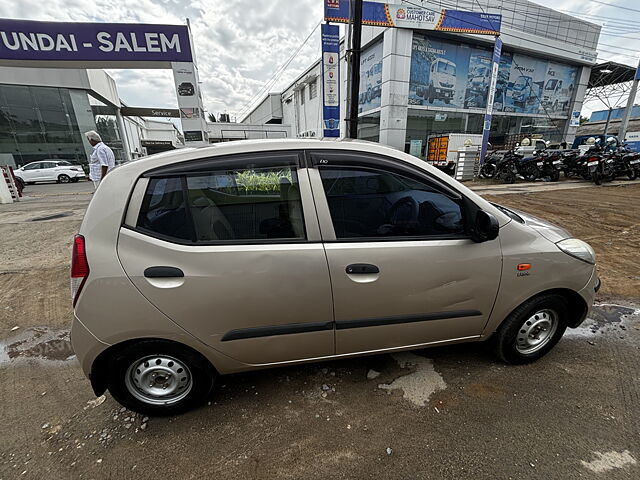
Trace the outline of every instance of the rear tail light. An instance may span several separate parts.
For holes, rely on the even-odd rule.
[[[85,238],[81,235],[76,235],[74,238],[72,255],[71,270],[71,295],[73,306],[75,305],[79,295],[89,274],[89,267],[86,254]]]

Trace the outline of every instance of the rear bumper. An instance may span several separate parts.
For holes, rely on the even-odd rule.
[[[101,341],[91,333],[89,329],[74,315],[70,336],[73,349],[81,365],[83,372],[90,379],[91,368],[94,361],[98,355],[111,345]]]

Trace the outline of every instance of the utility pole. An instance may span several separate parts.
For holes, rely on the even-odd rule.
[[[358,126],[358,110],[360,71],[361,44],[363,0],[352,0],[353,6],[351,21],[352,29],[352,42],[350,54],[351,80],[349,95],[349,113],[348,126],[349,138],[357,138]]]
[[[610,121],[612,114],[613,109],[610,105],[608,112],[606,122],[604,129],[604,133],[605,141],[607,136],[608,130],[610,123]]]
[[[639,63],[635,75],[634,79],[627,103],[621,122],[619,131],[618,135],[619,143],[623,143],[624,141],[629,120],[632,112],[635,99],[638,87],[638,83],[640,82],[640,62]]]

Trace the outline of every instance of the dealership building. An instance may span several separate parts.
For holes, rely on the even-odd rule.
[[[39,68],[17,67],[0,67],[0,164],[23,165],[32,161],[48,159],[63,159],[86,164],[92,148],[83,136],[85,131],[96,130],[101,134],[104,142],[112,148],[119,163],[146,155],[179,147],[184,144],[182,135],[169,119],[152,119],[127,113],[127,106],[120,100],[114,79],[103,70]],[[172,112],[156,108],[160,115]]]
[[[486,35],[451,33],[429,30],[364,26],[362,34],[359,100],[359,138],[375,141],[408,151],[412,140],[421,142],[423,155],[429,138],[450,133],[481,134],[488,93],[494,37]],[[503,45],[497,80],[490,139],[493,144],[508,145],[525,136],[541,137],[547,140],[572,142],[577,126],[571,121],[572,113],[581,110],[592,66],[595,62],[600,26],[524,0],[433,0],[422,5],[435,12],[444,8],[502,15],[501,37]],[[291,126],[293,136],[322,136],[322,94],[321,63],[319,59],[280,93],[270,94],[242,120],[248,123],[278,123]],[[347,73],[343,42],[341,48],[341,135],[345,135]],[[420,1],[404,2],[407,14],[420,5]]]

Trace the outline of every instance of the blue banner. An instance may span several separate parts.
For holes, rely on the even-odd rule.
[[[335,25],[321,24],[322,61],[323,110],[323,123],[324,127],[323,132],[323,137],[340,137],[340,99],[339,92],[340,88],[339,77],[339,27]]]
[[[0,60],[71,61],[148,61],[189,62],[193,61],[187,25],[175,25],[51,22],[0,19]]]
[[[502,41],[500,37],[496,37],[492,59],[492,66],[486,110],[483,127],[483,135],[480,154],[480,164],[484,163],[487,150],[492,118],[492,113],[499,67],[502,47]]]
[[[450,32],[498,35],[501,27],[501,15],[457,10],[431,8],[419,6],[383,3],[363,1],[362,21],[363,25],[434,30]],[[324,9],[326,22],[349,23],[349,0],[325,0]]]

